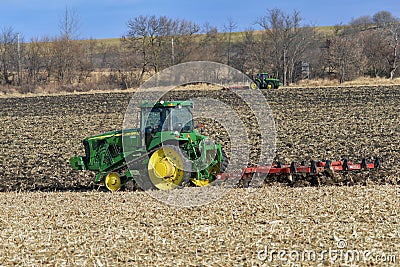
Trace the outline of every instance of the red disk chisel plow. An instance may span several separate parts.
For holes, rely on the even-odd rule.
[[[243,168],[240,173],[222,173],[217,175],[217,180],[223,181],[227,179],[240,176],[242,180],[253,177],[253,175],[257,174],[272,175],[283,175],[300,174],[313,175],[322,173],[327,172],[331,174],[331,175],[335,172],[345,172],[356,171],[369,170],[373,169],[378,170],[381,166],[381,162],[380,158],[376,157],[373,163],[367,163],[367,159],[362,159],[361,163],[357,163],[355,164],[345,158],[343,161],[332,161],[334,162],[328,160],[318,161],[311,160],[309,164],[304,161],[298,166],[296,162],[292,162],[291,164],[283,164],[279,163],[265,166],[256,166]]]

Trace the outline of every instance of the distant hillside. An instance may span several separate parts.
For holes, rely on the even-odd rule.
[[[316,26],[314,28],[316,32],[317,33],[326,36],[334,36],[335,32],[335,26]],[[108,45],[119,45],[121,42],[121,38],[113,38],[99,39],[95,39],[95,40]],[[240,40],[245,32],[232,32],[231,41],[234,42]],[[256,35],[260,34],[264,31],[262,30],[257,30],[253,31]],[[217,33],[220,35],[228,34],[229,33],[222,32]],[[197,36],[203,36],[206,34],[197,34]],[[84,40],[82,41],[87,41],[85,40]]]

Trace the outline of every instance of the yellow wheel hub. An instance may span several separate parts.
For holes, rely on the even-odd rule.
[[[255,82],[251,82],[250,86],[252,90],[253,88],[253,90],[257,89],[257,84]]]
[[[159,149],[153,153],[149,160],[148,171],[149,177],[154,186],[161,190],[169,190],[174,188],[182,183],[184,174],[184,168],[182,159],[179,154],[175,149],[168,147],[164,147]]]
[[[112,172],[108,174],[107,175],[105,179],[105,184],[107,188],[111,191],[115,191],[119,189],[120,189],[121,185],[121,180],[118,174],[116,173],[112,173]]]
[[[159,177],[171,177],[173,176],[176,169],[172,162],[165,158],[160,161],[156,162],[154,168],[155,168],[155,172],[157,173]]]

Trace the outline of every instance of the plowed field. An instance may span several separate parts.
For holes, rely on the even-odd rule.
[[[121,128],[125,109],[133,93],[102,93],[74,95],[0,98],[0,192],[0,265],[48,266],[259,266],[376,265],[396,266],[400,261],[399,191],[400,169],[398,162],[400,150],[400,87],[368,87],[281,89],[264,92],[273,113],[277,136],[275,160],[284,162],[327,159],[339,160],[345,157],[356,162],[365,157],[381,156],[383,167],[380,171],[363,172],[331,177],[304,178],[291,182],[284,178],[267,178],[264,188],[236,189],[209,206],[186,208],[174,208],[157,201],[144,192],[104,192],[92,183],[94,173],[73,171],[68,162],[70,156],[84,154],[81,140],[87,136]],[[212,97],[233,105],[250,129],[254,120],[230,91],[220,90],[180,91],[169,94],[170,99],[192,98],[198,96]],[[206,128],[206,132],[228,146],[229,142],[218,125],[209,124]],[[257,137],[250,134],[251,150],[250,164],[262,158],[257,149]],[[173,190],[172,195],[179,194],[179,190]]]

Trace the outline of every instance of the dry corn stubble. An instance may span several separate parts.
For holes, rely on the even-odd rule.
[[[259,189],[235,189],[234,194],[229,194],[213,204],[202,207],[186,208],[172,208],[154,200],[143,192],[118,192],[113,194],[97,192],[61,192],[1,193],[0,200],[2,205],[0,225],[0,263],[7,265],[15,264],[30,265],[94,265],[111,266],[128,264],[137,266],[154,265],[182,266],[195,265],[231,266],[255,264],[282,265],[280,259],[266,260],[259,257],[267,245],[269,249],[301,252],[308,249],[318,253],[325,249],[337,249],[337,239],[346,240],[347,250],[373,250],[377,253],[399,251],[398,212],[400,207],[394,186],[381,186],[325,187],[293,188],[272,186]],[[305,266],[315,266],[315,261],[303,261]],[[329,257],[320,263],[329,263]],[[344,264],[337,259],[336,266]]]
[[[306,89],[282,89],[264,92],[273,111],[277,132],[277,145],[276,160],[287,162],[308,159],[339,159],[346,157],[355,162],[362,157],[380,155],[383,159],[384,169],[378,172],[357,173],[337,176],[334,180],[322,177],[317,180],[307,180],[296,185],[355,185],[350,187],[344,186],[293,188],[283,186],[288,181],[271,179],[266,182],[275,185],[253,190],[236,189],[212,205],[182,209],[166,206],[141,192],[119,192],[115,194],[93,192],[92,173],[72,171],[67,161],[70,156],[84,153],[81,141],[86,136],[121,128],[123,113],[132,93],[114,93],[1,99],[0,176],[1,191],[40,191],[20,193],[12,192],[0,194],[1,207],[0,214],[0,264],[41,265],[125,265],[222,265],[282,265],[279,260],[270,261],[258,257],[257,253],[266,248],[302,251],[309,248],[318,251],[337,247],[337,240],[344,239],[349,249],[371,250],[375,253],[396,253],[399,262],[399,198],[394,185],[398,185],[400,168],[398,164],[400,142],[399,105],[400,87],[389,87],[326,88]],[[234,105],[249,126],[255,123],[228,91],[211,90],[192,92],[181,90],[170,95],[170,100],[203,95],[214,97]],[[208,134],[217,136],[225,144],[230,145],[219,125],[210,124],[205,127]],[[256,137],[250,135],[252,147],[250,154],[253,158],[258,156]],[[304,265],[315,266],[314,261],[302,261]],[[53,190],[91,192],[44,192]]]

